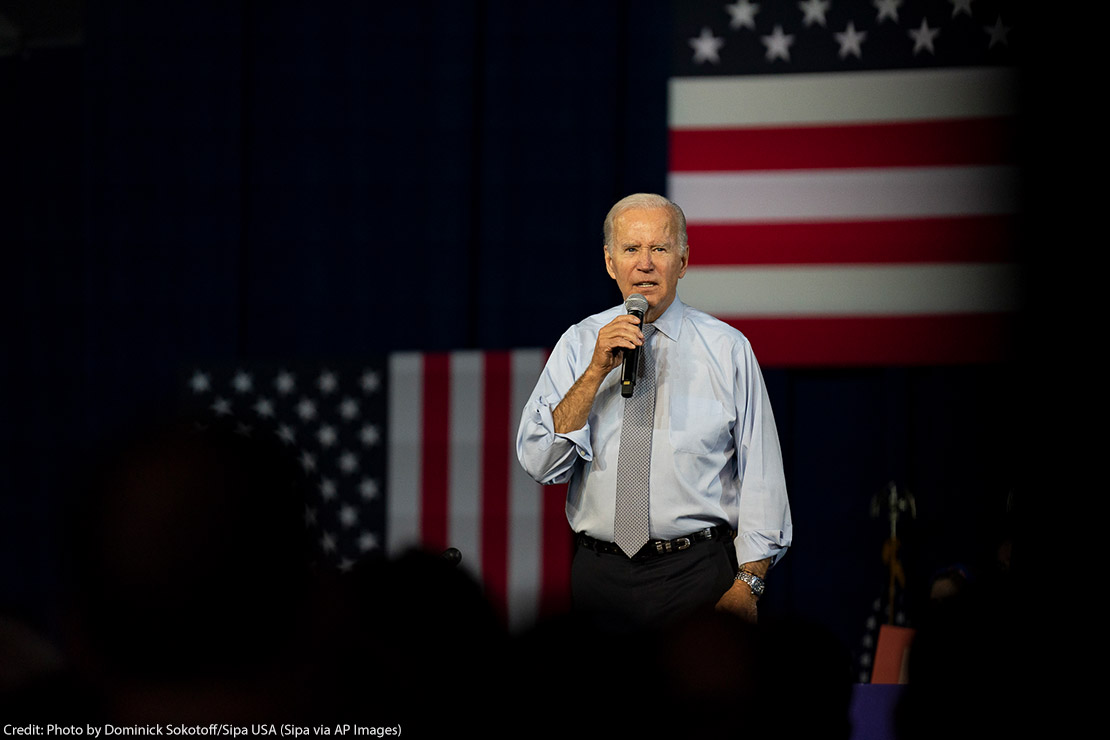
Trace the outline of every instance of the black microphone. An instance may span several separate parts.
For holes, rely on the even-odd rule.
[[[457,549],[453,547],[449,547],[441,554],[441,558],[452,565],[456,565],[461,561],[462,557],[461,552]]]
[[[621,379],[621,395],[626,398],[631,397],[634,389],[640,353],[640,348],[636,347],[630,350],[625,348]],[[628,313],[638,318],[642,329],[645,314],[649,307],[648,301],[641,294],[635,293],[628,296],[625,302],[625,307]]]

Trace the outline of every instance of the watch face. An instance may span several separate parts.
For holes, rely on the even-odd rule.
[[[763,580],[753,574],[742,571],[740,575],[740,579],[747,583],[755,596],[760,596],[764,593],[765,584]]]

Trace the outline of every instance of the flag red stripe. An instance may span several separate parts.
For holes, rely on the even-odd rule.
[[[492,352],[483,354],[483,428],[481,512],[481,552],[483,581],[490,601],[503,616],[507,617],[507,594],[509,570],[509,441],[512,437],[510,429],[512,376],[511,355],[506,352]]]
[[[671,129],[670,134],[670,171],[675,172],[900,167],[955,165],[988,165],[1016,162],[1012,119],[1004,117],[983,118],[846,125],[823,125],[788,127],[761,127],[725,129]]]
[[[937,316],[859,317],[827,318],[763,318],[721,317],[746,335],[763,367],[926,365],[1002,362],[1010,358],[1014,316],[1000,314],[960,314]]]
[[[968,216],[876,221],[688,224],[688,233],[692,264],[703,265],[818,264],[952,262],[985,262],[1008,261],[1012,259],[1014,218],[1006,216]]]
[[[441,551],[448,547],[448,507],[450,440],[450,358],[448,354],[437,353],[423,355],[422,412],[422,431],[423,441],[421,479],[421,536],[423,544],[430,549]]]
[[[544,486],[540,492],[543,498],[541,510],[542,524],[543,550],[539,612],[542,617],[565,613],[570,607],[570,567],[573,554],[573,536],[566,515],[567,484]]]
[[[543,551],[539,612],[541,618],[566,613],[570,607],[570,574],[573,555],[573,534],[566,516],[567,484],[543,486],[539,492],[542,497],[541,512]],[[544,364],[548,361],[550,354],[550,349],[544,355]]]

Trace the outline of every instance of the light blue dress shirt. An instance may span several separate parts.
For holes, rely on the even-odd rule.
[[[733,327],[676,299],[657,321],[652,350],[657,362],[657,398],[651,462],[651,537],[672,540],[710,526],[727,526],[739,532],[735,542],[738,564],[782,556],[792,540],[792,525],[777,430],[760,369],[746,338]],[[555,347],[524,410],[517,436],[517,456],[524,469],[541,484],[568,483],[566,514],[573,530],[606,541],[613,541],[616,466],[625,404],[620,392],[620,368],[614,369],[600,385],[585,428],[565,434],[555,434],[552,411],[590,363],[599,330],[625,309],[621,305],[588,318],[567,330]]]

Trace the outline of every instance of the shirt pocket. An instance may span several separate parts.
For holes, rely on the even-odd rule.
[[[670,422],[669,437],[673,448],[678,451],[702,455],[727,449],[729,436],[728,423],[723,405],[717,398],[692,396],[677,394],[670,399]]]

